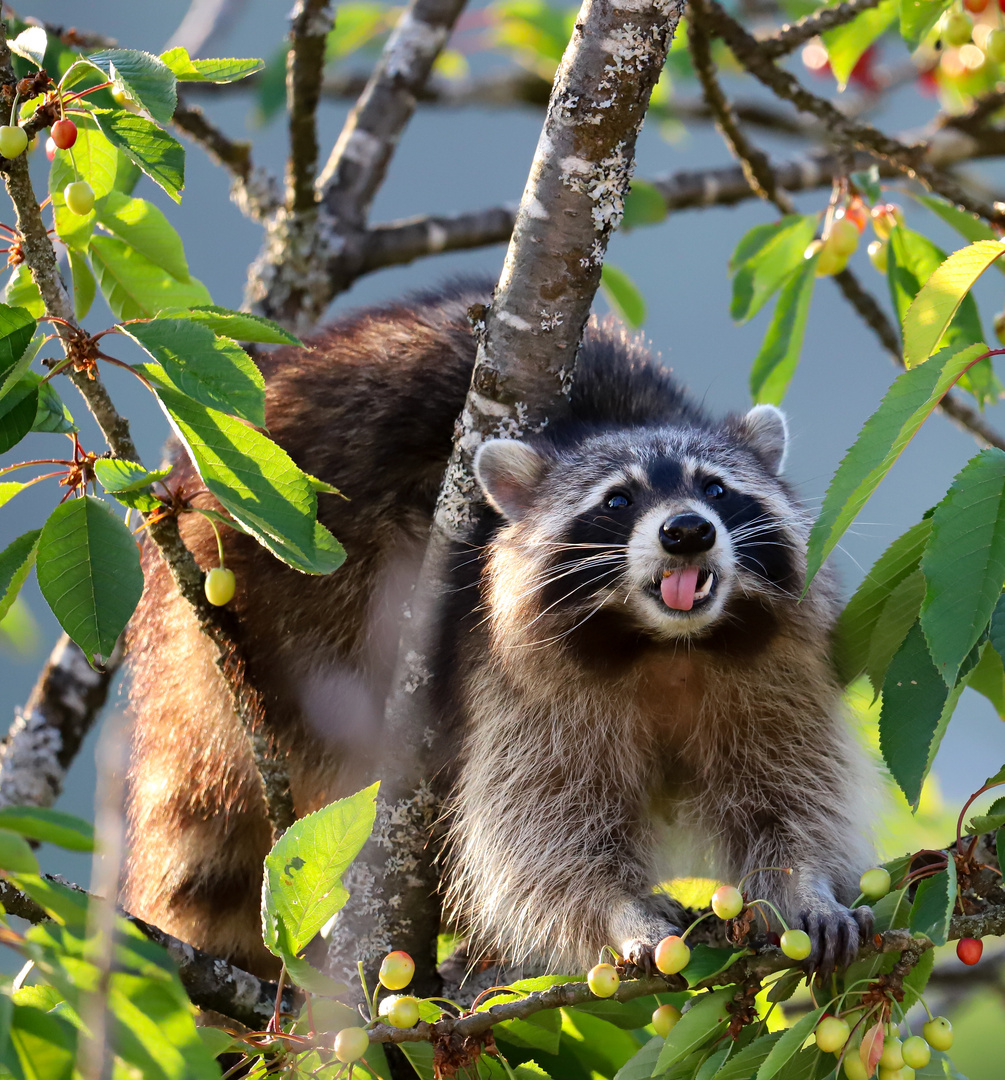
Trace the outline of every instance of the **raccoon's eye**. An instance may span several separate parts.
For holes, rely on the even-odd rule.
[[[607,497],[606,502],[606,507],[613,510],[625,508],[631,504],[631,499],[625,492],[616,492]]]
[[[725,494],[725,490],[722,484],[717,481],[710,481],[705,487],[704,492],[705,496],[711,499],[716,499],[720,498]]]

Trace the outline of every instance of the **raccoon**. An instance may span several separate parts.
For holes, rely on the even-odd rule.
[[[473,537],[452,553],[431,675],[450,750],[433,780],[447,808],[443,890],[448,914],[469,937],[469,955],[490,955],[535,970],[584,971],[606,944],[645,968],[659,939],[685,926],[684,911],[657,887],[671,877],[695,873],[735,882],[746,874],[749,893],[770,899],[813,939],[812,967],[826,969],[849,960],[872,925],[868,908],[847,909],[871,853],[865,830],[873,776],[844,720],[829,648],[838,605],[834,580],[826,568],[803,594],[808,518],[781,475],[788,441],[784,416],[770,405],[716,422],[691,399],[644,346],[611,323],[590,322],[582,343],[570,407],[531,438],[484,441],[474,463],[484,497]],[[263,358],[269,430],[300,466],[346,494],[323,502],[319,515],[349,552],[345,567],[326,578],[309,577],[287,569],[246,536],[225,529],[226,560],[239,582],[233,603],[248,664],[264,692],[269,725],[286,754],[298,814],[356,790],[376,767],[402,612],[420,565],[438,490],[475,357],[466,311],[485,291],[460,286],[343,318],[309,349],[285,349]],[[131,840],[123,900],[132,911],[192,943],[267,975],[274,963],[261,945],[257,904],[269,833],[252,759],[205,640],[154,551],[145,551],[146,590],[128,635],[134,729],[128,810]],[[216,565],[216,538],[200,514],[181,519],[183,537],[203,567]],[[185,454],[176,453],[172,481],[195,493],[201,484]]]

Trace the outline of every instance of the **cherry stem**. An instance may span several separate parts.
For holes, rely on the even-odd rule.
[[[68,468],[75,463],[71,461],[58,459],[37,459],[13,464],[0,469],[0,475],[1,475],[20,468],[38,465],[53,464],[61,465]]]
[[[479,1001],[487,995],[498,992],[510,993],[516,995],[522,994],[529,997],[529,992],[505,985],[498,985],[486,989],[479,993],[472,1002],[469,1008],[469,1014],[474,1012]]]
[[[135,367],[129,364],[103,353],[99,351],[96,355],[100,359],[126,370],[130,372],[138,378],[149,391],[154,392],[154,388],[146,376]]]
[[[270,1028],[274,1024],[272,1031],[280,1034],[282,995],[283,987],[286,975],[287,974],[285,961],[283,961],[279,977],[277,983],[277,988],[273,1016],[270,1023]]]
[[[213,530],[217,542],[219,562],[219,569],[225,569],[224,553],[221,536],[215,521],[207,514],[197,508],[192,509],[206,519]]]
[[[375,1002],[376,990],[372,997],[365,980],[363,962],[358,960],[357,968],[365,1000],[369,1008],[369,1019],[371,1023],[375,1020],[376,1012]]]
[[[960,812],[957,823],[957,848],[959,849],[962,844],[962,823],[967,810],[978,797],[985,792],[1003,784],[1005,781],[997,781],[993,783],[987,783],[969,797]]]
[[[767,906],[775,915],[779,922],[786,932],[791,929],[776,906],[770,901],[766,899],[757,899],[750,902],[748,906],[752,907],[759,904]]]
[[[69,365],[73,362],[72,357],[67,357],[58,363],[50,370],[48,374],[41,379],[40,384],[45,383],[64,370]],[[50,338],[45,340],[52,340]]]
[[[770,866],[769,867],[755,868],[743,876],[737,884],[737,889],[742,892],[743,883],[756,874],[772,871],[776,871],[785,873],[791,875],[793,871],[792,867]]]
[[[681,936],[681,941],[685,941],[693,929],[706,919],[714,915],[714,912],[709,911],[691,923]]]
[[[92,87],[87,88],[61,100],[61,108],[64,103],[69,103],[81,99],[86,96],[99,90],[108,88],[114,85],[112,80],[107,81],[96,85]]]

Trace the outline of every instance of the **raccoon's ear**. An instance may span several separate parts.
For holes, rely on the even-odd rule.
[[[742,419],[742,433],[751,447],[761,458],[770,470],[776,475],[782,472],[786,455],[788,439],[788,431],[785,415],[776,406],[768,404],[760,404],[749,410]]]
[[[508,439],[492,439],[481,444],[474,458],[474,472],[490,504],[510,521],[519,521],[530,507],[536,487],[544,475],[548,463],[544,457],[525,443]]]

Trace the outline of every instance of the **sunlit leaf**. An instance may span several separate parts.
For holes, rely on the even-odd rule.
[[[122,320],[151,317],[164,308],[211,303],[211,298],[205,286],[194,277],[183,283],[117,238],[109,236],[94,236],[90,250],[92,265],[101,291],[116,318]]]
[[[802,347],[808,315],[816,278],[816,267],[819,256],[815,255],[802,263],[787,280],[781,290],[771,322],[759,352],[751,367],[750,386],[753,400],[757,403],[779,404],[782,400],[797,366]]]
[[[162,124],[170,121],[177,106],[176,76],[162,60],[150,53],[132,49],[106,49],[87,55],[87,61],[99,69],[121,90],[144,108],[153,118]]]
[[[646,317],[646,304],[643,295],[627,273],[607,262],[602,268],[601,285],[606,298],[613,308],[630,327],[637,328],[643,324]]]
[[[173,199],[180,202],[184,181],[185,156],[183,146],[168,133],[147,118],[124,110],[109,110],[94,108],[92,113],[108,141],[120,150]]]
[[[162,54],[160,58],[171,70],[179,81],[194,82],[228,83],[240,80],[265,68],[264,61],[260,59],[244,59],[226,58],[193,60],[184,47],[178,46]],[[339,21],[343,17],[340,8]]]

